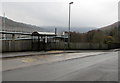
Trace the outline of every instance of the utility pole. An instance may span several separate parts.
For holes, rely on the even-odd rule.
[[[71,13],[70,15],[71,11],[71,4],[73,4],[73,2],[70,2],[69,5],[69,23],[68,36],[68,49],[70,49],[70,17]]]
[[[5,28],[5,11],[3,14],[3,31]]]
[[[5,31],[5,11],[3,14],[3,24],[2,31]],[[3,39],[5,39],[5,34],[3,34]]]
[[[56,42],[57,44],[56,40],[57,32],[57,28],[55,28],[55,51],[56,49]]]

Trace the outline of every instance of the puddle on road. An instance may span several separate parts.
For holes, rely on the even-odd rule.
[[[33,62],[37,60],[33,58],[25,58],[21,60],[21,62],[26,63]]]
[[[88,55],[93,54],[93,55],[97,54],[101,54],[103,52],[99,52],[93,53],[95,52],[90,52],[88,53],[74,53],[70,54],[72,53],[65,54],[61,54],[49,55],[44,55],[36,56],[22,57],[13,59],[13,60],[17,60],[18,62],[27,63],[37,62],[37,61],[41,62],[44,61],[42,62],[49,61],[55,61],[65,59],[75,58],[79,57],[83,55]],[[73,57],[73,55],[74,55],[74,56]]]

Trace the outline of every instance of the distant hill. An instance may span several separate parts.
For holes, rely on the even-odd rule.
[[[100,43],[110,44],[115,43],[119,45],[118,43],[120,43],[120,22],[118,21],[119,22],[115,22],[115,23],[108,26],[97,29],[99,28],[96,29],[90,30],[88,32],[84,33],[71,32],[71,42],[88,42],[95,43],[99,43],[100,46]]]
[[[43,31],[43,28],[36,26],[35,25],[25,24],[25,23],[20,23],[20,22],[17,22],[7,18],[4,19],[3,17],[0,16],[0,26],[2,26],[2,30],[5,30],[5,31],[16,31],[16,32],[32,32],[37,30],[37,31]],[[4,20],[5,20],[5,25],[4,25]],[[4,27],[5,26],[5,27]]]
[[[115,40],[114,41],[115,42],[120,42],[120,21],[119,21],[117,22],[116,22],[108,26],[103,27],[98,29],[99,28],[91,27],[71,27],[71,33],[72,33],[71,37],[71,41],[75,40],[73,41],[75,42],[105,42],[105,40],[107,37],[109,41],[109,37],[111,37],[111,40]],[[56,27],[57,29],[57,34],[60,35],[61,35],[61,32],[66,31],[68,31],[68,27],[64,27],[54,26],[50,25],[52,26],[45,26],[41,27],[29,24],[28,24],[17,22],[7,18],[4,18],[0,16],[0,30],[2,26],[3,27],[2,30],[13,32],[13,31],[18,32],[27,32],[32,33],[34,31],[41,31],[54,32]],[[5,21],[5,26],[4,23],[4,19]],[[112,41],[109,42],[114,42]]]
[[[17,22],[7,18],[4,19],[3,17],[0,16],[0,26],[1,26],[3,30],[10,31],[25,32],[41,31],[45,31],[54,32],[55,28],[57,28],[57,32],[59,33],[64,31],[68,31],[68,27],[64,27],[54,26],[45,26],[41,27],[34,25],[28,24]],[[95,30],[98,28],[94,27],[71,27],[71,31],[74,32],[87,33],[88,31]],[[119,27],[120,30],[120,21],[119,21],[115,23],[108,26],[106,26],[98,29],[101,30],[105,32],[109,32],[116,27]],[[5,19],[5,27],[3,27],[4,25],[4,21]]]
[[[71,32],[75,32],[84,33],[94,29],[98,29],[95,27],[71,27],[70,31],[71,29]],[[57,27],[48,26],[46,27],[42,27],[47,31],[54,31],[55,28],[57,28],[57,32],[59,33],[64,31],[68,31],[68,27],[61,27],[57,26],[59,27],[55,26]]]
[[[54,32],[55,28],[57,28],[57,32],[60,33],[64,31],[68,31],[68,27],[64,27],[54,26],[45,26],[41,27],[29,24],[22,23],[11,20],[12,19],[5,18],[5,24],[5,28],[3,27],[3,30],[10,31],[25,32],[41,31],[45,31]],[[75,32],[73,31],[83,33],[93,29],[97,29],[94,27],[81,27],[83,28],[79,27],[71,27],[71,31]],[[3,26],[4,26],[4,18],[0,16],[0,26]]]
[[[120,29],[120,21],[119,21],[117,22],[116,22],[110,25],[100,28],[100,30],[105,31],[110,31],[115,28],[116,28]]]

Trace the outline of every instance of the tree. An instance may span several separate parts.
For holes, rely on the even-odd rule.
[[[112,36],[114,38],[114,42],[118,42],[119,38],[118,37],[118,28],[116,27],[114,27],[110,32],[109,36]]]
[[[114,43],[115,40],[114,39],[112,36],[106,36],[104,41],[107,45],[108,44]]]
[[[82,37],[81,33],[74,32],[70,32],[70,36],[71,42],[81,42]]]
[[[101,44],[104,43],[104,38],[105,34],[100,30],[96,30],[96,32],[94,34],[92,42],[95,43],[99,43],[99,48],[101,48]]]

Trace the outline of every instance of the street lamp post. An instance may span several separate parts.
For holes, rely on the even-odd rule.
[[[69,28],[68,32],[69,30],[68,35],[68,48],[70,48],[70,18],[71,8],[71,4],[73,4],[73,2],[70,2],[69,5]]]

